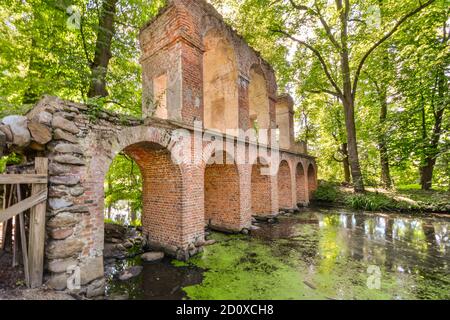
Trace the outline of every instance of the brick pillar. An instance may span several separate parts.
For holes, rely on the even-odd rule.
[[[251,224],[251,217],[252,213],[251,209],[252,205],[251,203],[252,195],[251,187],[252,189],[251,181],[252,165],[246,164],[238,165],[240,184],[240,229],[249,228]]]
[[[248,90],[249,84],[249,79],[242,75],[239,75],[238,99],[239,109],[239,128],[245,130],[245,131],[250,128],[249,107],[249,94]]]

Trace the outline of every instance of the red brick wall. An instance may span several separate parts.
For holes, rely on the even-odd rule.
[[[205,219],[207,223],[211,222],[211,225],[232,230],[240,230],[241,219],[240,216],[240,199],[239,174],[236,165],[216,164],[206,166],[204,178],[205,206]]]
[[[290,169],[287,161],[282,161],[279,168],[278,175],[278,199],[280,208],[292,208],[292,185]]]
[[[170,153],[166,149],[154,150],[158,146],[148,143],[142,143],[128,147],[125,151],[134,159],[141,169],[143,180],[143,203],[142,222],[144,233],[151,240],[159,243],[177,246],[182,242],[182,186],[182,176],[179,167],[172,162]]]
[[[296,173],[296,187],[297,203],[304,203],[308,200],[306,200],[305,185],[305,174],[302,163],[297,164]]]
[[[252,166],[251,183],[252,210],[253,215],[259,215],[270,214],[272,211],[272,199],[271,186],[270,175],[261,175],[261,169],[264,166],[260,164],[256,164]]]
[[[309,197],[311,200],[313,192],[317,189],[317,179],[315,170],[313,165],[311,163],[308,168],[308,185]]]

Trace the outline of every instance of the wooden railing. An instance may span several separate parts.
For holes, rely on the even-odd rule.
[[[2,243],[5,244],[6,227],[8,219],[19,216],[20,233],[25,279],[27,286],[34,288],[42,285],[43,277],[44,255],[45,230],[46,212],[46,202],[48,194],[47,188],[48,178],[48,158],[35,158],[35,170],[36,174],[6,174],[0,175],[0,185],[10,185],[8,199],[6,199],[6,186],[4,189],[3,210],[0,210],[0,222],[3,226],[2,235]],[[31,184],[31,194],[28,198],[22,199],[20,184]],[[26,238],[24,212],[30,209],[28,244],[28,249]],[[16,203],[12,203],[15,197]]]

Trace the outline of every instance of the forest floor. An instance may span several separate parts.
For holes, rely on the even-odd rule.
[[[415,185],[401,186],[392,190],[388,190],[381,188],[368,187],[365,194],[355,194],[352,188],[328,182],[321,182],[319,187],[314,196],[314,202],[328,206],[333,205],[343,206],[358,210],[377,211],[412,212],[437,213],[450,213],[450,192],[443,190],[433,190],[427,191],[421,190]]]
[[[23,266],[12,267],[12,254],[4,251],[0,251],[0,300],[73,300],[74,298],[67,294],[50,290],[44,287],[35,289],[27,289],[25,285],[24,278]]]

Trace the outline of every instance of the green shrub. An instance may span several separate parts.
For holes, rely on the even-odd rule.
[[[372,194],[368,193],[366,194],[359,194],[348,196],[346,199],[346,204],[354,209],[359,210],[373,211],[395,209],[397,204],[391,199],[381,194]]]
[[[130,224],[130,226],[135,227],[142,227],[142,221],[139,219],[137,219],[133,221]]]
[[[338,196],[337,186],[331,183],[321,183],[316,190],[313,195],[313,200],[317,201],[328,202],[335,202]]]
[[[119,221],[113,220],[114,219],[105,218],[104,221],[105,224],[112,224],[121,225],[123,224]]]

